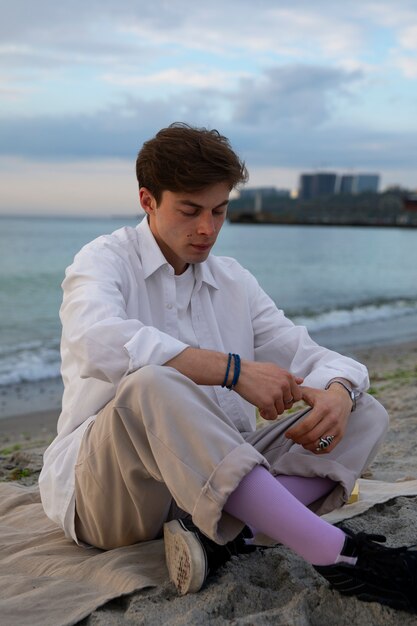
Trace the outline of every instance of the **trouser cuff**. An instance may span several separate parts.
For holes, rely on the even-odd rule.
[[[231,451],[216,467],[203,487],[195,505],[192,515],[193,521],[201,531],[218,544],[224,544],[234,539],[243,528],[244,523],[223,511],[225,505],[229,497],[235,490],[243,478],[257,465],[262,465],[269,470],[269,465],[265,458],[249,444],[243,443]]]

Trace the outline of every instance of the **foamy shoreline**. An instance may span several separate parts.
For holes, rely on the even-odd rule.
[[[40,413],[52,411],[60,412],[63,389],[62,378],[53,378],[31,382],[23,382],[0,387],[0,433],[2,429],[3,420],[15,416],[27,415],[33,413]]]

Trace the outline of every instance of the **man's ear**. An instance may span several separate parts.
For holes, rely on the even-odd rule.
[[[156,201],[152,193],[145,187],[141,187],[139,190],[139,198],[141,206],[148,215],[152,215],[157,207]]]

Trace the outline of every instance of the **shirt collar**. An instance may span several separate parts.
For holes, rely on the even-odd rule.
[[[210,255],[207,260],[202,263],[194,264],[195,271],[196,287],[199,291],[203,282],[217,289],[218,289],[218,285],[210,266],[211,257],[210,259]]]
[[[144,278],[146,279],[158,270],[161,266],[169,265],[157,243],[150,229],[146,215],[136,228],[142,252],[141,256]],[[208,260],[194,265],[196,284],[197,291],[201,288],[203,282],[217,289],[218,285],[211,268],[210,255]]]
[[[150,229],[146,214],[136,228],[138,235],[140,245],[142,266],[145,280],[154,273],[161,267],[168,264],[168,263],[158,245]]]

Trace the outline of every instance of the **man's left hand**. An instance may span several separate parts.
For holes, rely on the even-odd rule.
[[[286,437],[301,445],[306,449],[316,454],[321,454],[331,452],[344,436],[348,420],[352,407],[352,402],[344,388],[339,384],[333,384],[326,390],[316,389],[308,387],[301,387],[303,400],[312,408],[304,419],[286,432]],[[320,448],[320,439],[329,437],[332,439],[326,447]]]

